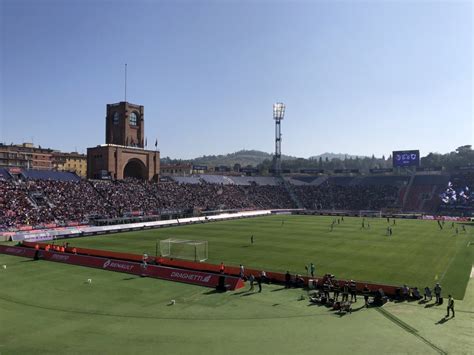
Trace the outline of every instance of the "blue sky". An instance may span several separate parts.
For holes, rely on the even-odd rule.
[[[472,77],[473,7],[470,1],[285,1],[132,1],[0,0],[1,57],[0,82],[0,141],[7,143],[33,140],[35,144],[67,151],[80,150],[105,142],[105,104],[124,100],[124,63],[128,64],[128,102],[145,105],[145,129],[149,144],[158,138],[161,155],[182,158],[231,152],[244,148],[271,152],[274,148],[274,123],[272,119],[272,104],[278,100],[287,104],[287,111],[282,127],[282,153],[305,157],[327,152],[382,156],[399,149],[420,149],[422,154],[451,151],[461,145],[473,143]]]

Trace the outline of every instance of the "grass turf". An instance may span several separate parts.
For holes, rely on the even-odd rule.
[[[192,225],[75,239],[70,241],[73,246],[130,252],[140,254],[144,252],[154,256],[157,241],[171,237],[185,239],[207,240],[209,244],[209,262],[236,265],[242,264],[257,269],[306,274],[304,266],[312,262],[316,265],[316,275],[322,275],[329,272],[339,278],[398,285],[406,284],[423,288],[427,286],[433,287],[435,282],[440,282],[444,290],[444,294],[450,293],[457,299],[463,299],[473,262],[474,254],[474,230],[472,226],[466,226],[467,232],[463,232],[459,224],[460,233],[456,234],[450,223],[446,223],[442,231],[435,221],[405,220],[397,219],[395,226],[389,221],[394,233],[391,237],[387,236],[386,229],[388,225],[386,219],[373,218],[365,219],[366,228],[362,228],[362,218],[346,218],[331,231],[329,227],[334,217],[296,216],[278,216],[274,216]],[[254,235],[254,244],[250,243],[250,235]]]
[[[354,313],[341,317],[325,307],[309,306],[307,299],[300,301],[303,290],[287,290],[275,285],[264,285],[263,293],[251,293],[246,290],[218,294],[206,288],[148,278],[143,278],[102,270],[43,261],[36,261],[0,254],[0,265],[7,265],[6,269],[0,268],[0,354],[44,353],[119,354],[141,353],[190,354],[223,354],[234,353],[257,354],[339,354],[348,352],[356,354],[379,353],[446,354],[468,354],[474,346],[472,334],[474,284],[470,283],[467,300],[456,303],[457,318],[444,321],[445,307],[428,307],[415,303],[388,303],[382,310],[362,307],[361,300],[354,304]],[[176,299],[176,305],[169,306],[170,299]],[[93,279],[91,285],[86,282],[87,278]]]

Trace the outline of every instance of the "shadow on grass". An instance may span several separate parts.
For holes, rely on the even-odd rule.
[[[400,298],[402,299],[397,299],[393,300],[393,303],[402,303],[407,301],[407,299],[404,299]]]
[[[227,291],[223,290],[212,289],[208,291],[203,293],[205,295],[210,295],[219,293],[223,293]]]
[[[353,308],[352,311],[352,312],[356,312],[361,310],[362,309],[366,308],[365,304],[361,305],[361,306],[357,308]]]
[[[121,279],[125,281],[139,279],[136,277],[128,277]]]
[[[233,293],[234,296],[236,296],[244,294],[250,291],[245,290],[243,291]]]
[[[284,287],[280,288],[271,290],[271,292],[275,292],[280,291],[287,289],[286,287]]]
[[[444,317],[437,322],[434,324],[438,325],[446,323],[448,321],[454,317],[448,318],[449,317]]]
[[[248,292],[242,295],[242,297],[254,295],[255,294],[259,292],[252,291],[248,291]]]
[[[422,305],[427,303],[431,301],[432,300],[425,300],[423,299],[419,301],[418,304]]]
[[[437,303],[433,303],[431,304],[427,304],[426,303],[425,308],[429,308],[439,305]]]

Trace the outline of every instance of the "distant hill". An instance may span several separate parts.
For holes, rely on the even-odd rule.
[[[254,150],[242,150],[236,152],[224,155],[216,155],[198,157],[191,160],[192,163],[213,166],[223,165],[228,166],[232,166],[235,164],[240,164],[241,166],[245,166],[250,165],[255,167],[260,164],[266,160],[273,160],[273,154],[265,152]],[[282,160],[287,160],[296,159],[296,157],[282,155]]]
[[[267,160],[273,160],[273,154],[256,150],[241,150],[236,152],[223,155],[208,155],[202,156],[192,159],[185,160],[173,159],[166,157],[161,159],[161,164],[168,164],[182,162],[191,163],[196,165],[217,166],[222,165],[231,167],[236,164],[239,164],[243,167],[250,165],[255,167]],[[319,160],[320,156],[324,161],[327,157],[329,161],[336,158],[344,160],[346,155],[348,159],[357,157],[354,155],[339,153],[329,153],[328,152],[310,157],[309,160]],[[305,159],[292,156],[282,155],[282,160],[287,160]],[[359,158],[364,158],[363,156],[359,156]]]
[[[327,156],[328,160],[336,159],[339,159],[344,160],[347,156],[347,159],[359,157],[359,158],[363,158],[366,156],[359,156],[347,154],[339,153],[329,153],[328,152],[318,155],[309,157],[310,160],[319,160],[320,156],[323,160],[325,160]]]
[[[217,166],[222,165],[231,167],[236,164],[239,164],[244,167],[245,166],[250,165],[255,167],[267,160],[272,160],[273,154],[268,153],[256,150],[243,150],[223,155],[215,155],[203,156],[187,160],[181,160],[171,159],[166,157],[161,159],[161,164],[167,164],[181,162],[188,162],[197,165]],[[290,160],[297,159],[296,157],[282,155],[282,160]]]

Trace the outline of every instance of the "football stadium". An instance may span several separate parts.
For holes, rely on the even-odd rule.
[[[274,35],[262,11],[270,11],[269,4],[232,3],[228,4],[145,2],[125,6],[120,2],[66,6],[59,1],[42,5],[26,0],[21,6],[5,0],[3,18],[5,22],[5,75],[2,114],[0,142],[0,354],[133,354],[137,353],[190,354],[470,354],[474,353],[474,151],[472,147],[472,116],[454,128],[445,126],[447,143],[429,136],[428,118],[439,124],[437,113],[452,110],[462,99],[448,107],[419,110],[418,134],[390,126],[397,123],[392,102],[401,107],[407,103],[395,87],[397,69],[370,72],[369,76],[380,77],[391,99],[378,108],[387,112],[386,122],[369,109],[349,123],[340,117],[335,128],[323,115],[349,107],[356,116],[361,104],[350,98],[363,86],[374,101],[388,99],[375,81],[350,83],[365,54],[344,40],[350,32],[362,48],[383,49],[383,63],[410,66],[380,43],[366,46],[379,30],[416,61],[426,62],[429,51],[412,52],[414,47],[434,44],[418,38],[411,46],[412,32],[393,34],[389,29],[378,29],[383,22],[407,24],[428,36],[417,22],[427,14],[431,25],[441,18],[455,27],[446,26],[440,41],[459,37],[455,13],[466,4],[443,5],[454,12],[440,15],[429,2],[422,3],[424,11],[411,19],[404,4],[373,4],[281,3],[294,29],[281,32],[290,49],[305,57],[311,42],[311,33],[323,43],[343,43],[327,50],[338,70],[352,66],[342,85],[331,84],[341,74],[328,73],[327,92],[307,83],[306,76],[325,79],[320,68],[301,73],[284,68],[286,61],[271,70],[271,77],[283,75],[290,89],[281,91],[258,81],[261,71],[252,74],[247,58],[269,68],[257,59]],[[143,83],[133,86],[138,100],[127,98],[128,66],[124,65],[124,99],[110,101],[96,79],[119,59],[126,48]],[[405,90],[425,105],[449,94],[447,89],[438,97],[433,85],[409,78],[400,70]],[[184,95],[190,107],[182,101],[162,104],[176,116],[162,125],[164,144],[150,133],[156,129],[157,101],[154,89],[167,100]],[[42,61],[50,48],[58,57],[40,77],[21,66],[26,48]],[[82,145],[85,153],[67,153],[32,143],[6,144],[7,139],[33,135],[58,146]],[[316,111],[322,133],[314,133],[313,119],[301,96],[312,90],[320,101],[329,100],[329,106]],[[272,153],[244,150],[227,155],[205,156],[207,151],[222,155],[234,138],[237,145],[267,147]],[[239,72],[226,87],[206,85],[230,70],[226,63],[238,64]],[[74,92],[91,102],[76,112],[60,102]],[[131,19],[140,16],[146,29],[115,28],[117,18]],[[69,82],[61,76],[63,63],[76,63],[78,76]],[[287,155],[281,137],[288,126],[287,145],[309,158]],[[148,57],[167,65],[172,73],[152,71]],[[362,154],[316,154],[324,145],[337,152],[349,149]],[[243,111],[218,122],[203,116],[221,116],[229,108]],[[32,105],[17,105],[20,99],[34,91],[38,98]],[[260,107],[265,105],[265,142],[260,134]],[[170,59],[155,51],[155,38],[162,40]],[[343,55],[336,47],[357,55],[346,64],[338,62]],[[326,21],[333,16],[341,21],[343,36]],[[290,99],[274,100],[256,92],[262,89]],[[314,21],[308,14],[318,15],[322,28],[309,31]],[[38,120],[8,119],[34,112]],[[162,151],[184,156],[203,156],[191,159],[169,158]],[[190,79],[191,96],[186,96],[186,86],[175,86]],[[75,126],[74,121],[89,114],[95,117]],[[37,107],[54,100],[55,114],[47,103],[42,114]],[[366,124],[370,132],[369,139],[357,130]],[[417,84],[430,89],[430,95],[417,92]],[[211,59],[212,50],[231,57]],[[156,84],[162,77],[170,81],[165,88]],[[237,126],[241,114],[253,118]],[[236,59],[234,47],[246,50]],[[364,40],[356,37],[368,25]],[[187,120],[188,115],[200,120],[197,125]],[[270,12],[283,23],[282,13]],[[258,85],[247,97],[249,86]],[[357,21],[346,14],[350,8]],[[450,70],[462,68],[457,61]],[[104,69],[94,68],[97,60]]]

